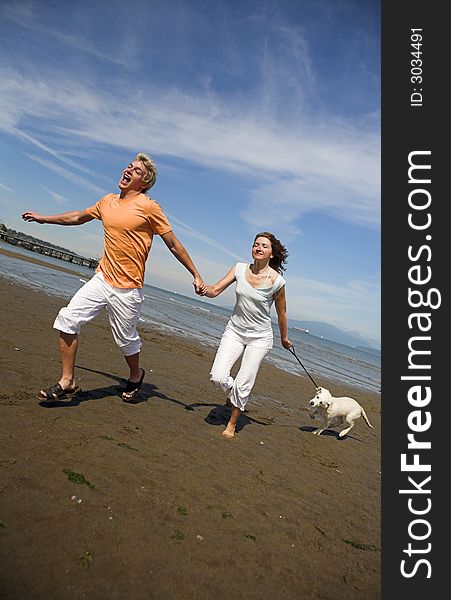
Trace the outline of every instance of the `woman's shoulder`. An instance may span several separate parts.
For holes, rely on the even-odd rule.
[[[276,277],[273,284],[273,291],[275,292],[281,289],[286,283],[286,281],[282,275],[282,274],[276,271]]]
[[[237,262],[235,266],[235,276],[238,276],[244,273],[248,265],[247,263],[241,262]]]

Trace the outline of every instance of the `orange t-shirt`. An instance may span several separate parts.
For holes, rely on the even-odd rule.
[[[101,271],[105,278],[113,287],[124,288],[141,288],[144,283],[145,264],[151,247],[154,234],[163,235],[173,230],[158,203],[144,194],[140,194],[128,199],[121,199],[119,194],[108,194],[100,199],[97,203],[87,209],[89,215],[102,221],[104,229],[104,253],[99,263],[97,271]]]

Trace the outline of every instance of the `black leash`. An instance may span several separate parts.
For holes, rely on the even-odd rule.
[[[315,388],[318,388],[318,386],[301,361],[298,357],[295,352],[294,345],[292,345],[288,350],[292,353],[303,368],[307,374],[308,376],[315,386]]]

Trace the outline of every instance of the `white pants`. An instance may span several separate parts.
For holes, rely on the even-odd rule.
[[[248,401],[260,366],[264,358],[273,345],[273,334],[272,330],[265,332],[248,331],[244,332],[240,331],[229,322],[226,327],[219,346],[211,369],[210,380],[216,387],[228,393],[228,397],[234,406],[243,411]],[[234,380],[230,374],[232,366],[244,351],[239,371]]]
[[[136,329],[141,310],[141,306],[144,296],[141,288],[115,288],[108,284],[101,273],[96,273],[93,278],[80,288],[73,297],[67,307],[62,308],[55,320],[53,327],[58,330],[70,334],[79,334],[81,326],[93,320],[103,309],[107,310],[113,336],[116,343],[120,348],[124,356],[134,355],[139,351],[142,345],[139,335]]]

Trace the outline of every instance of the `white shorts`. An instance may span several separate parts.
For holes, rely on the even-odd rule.
[[[130,356],[139,352],[142,344],[136,328],[139,318],[144,297],[142,288],[116,288],[108,284],[105,280],[102,273],[98,272],[84,285],[78,290],[67,306],[61,309],[53,325],[55,329],[70,334],[79,334],[82,325],[91,321],[105,308],[107,311],[114,339],[125,356]]]

